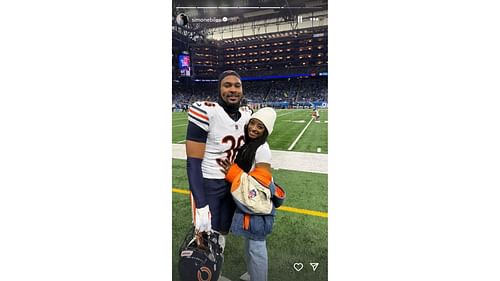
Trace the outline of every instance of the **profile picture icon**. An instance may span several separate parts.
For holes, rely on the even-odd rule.
[[[176,23],[180,26],[186,26],[188,23],[188,16],[183,13],[181,13],[177,15],[176,19]]]

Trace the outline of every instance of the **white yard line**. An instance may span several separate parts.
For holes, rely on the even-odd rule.
[[[184,118],[182,118],[178,119],[180,118],[174,119],[171,120],[173,121],[186,120],[187,120],[187,116]]]
[[[293,149],[293,148],[296,144],[298,141],[302,136],[308,127],[314,119],[315,118],[311,118],[311,120],[309,122],[304,128],[295,140],[288,149],[289,151]]]
[[[285,113],[281,115],[277,115],[277,118],[284,116],[288,114],[290,114],[298,111],[291,111],[286,113]]]
[[[183,126],[187,126],[188,123],[184,123],[186,124],[181,124],[173,126],[171,127],[178,127]]]
[[[275,169],[282,169],[315,173],[328,174],[328,154],[285,151],[271,150],[272,155],[271,166]],[[185,144],[172,144],[172,158],[186,160]]]

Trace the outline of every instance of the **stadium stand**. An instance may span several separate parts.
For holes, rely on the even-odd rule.
[[[218,74],[227,69],[237,70],[244,82],[244,92],[249,104],[257,107],[265,105],[283,108],[327,106],[328,100],[327,82],[328,50],[327,15],[321,11],[326,9],[326,2],[321,1],[310,6],[317,5],[317,11],[312,13],[307,24],[294,24],[298,15],[296,10],[275,10],[266,15],[247,11],[231,11],[233,18],[238,18],[238,24],[216,23],[191,24],[186,27],[173,24],[173,59],[174,63],[172,75],[173,79],[172,100],[176,110],[182,110],[189,104],[197,100],[216,100],[217,86],[216,81]],[[187,55],[189,67],[181,66],[180,59]],[[317,15],[318,24],[314,25],[313,14]],[[197,13],[209,13],[210,11],[197,10]],[[296,0],[296,5],[304,3]],[[196,18],[194,13],[190,18]],[[252,30],[248,29],[251,23]]]

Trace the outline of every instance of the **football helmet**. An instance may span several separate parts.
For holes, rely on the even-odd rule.
[[[179,265],[180,281],[217,281],[220,275],[224,258],[223,257],[222,248],[219,243],[219,234],[215,232],[208,232],[197,233],[193,227],[186,236],[179,250]]]

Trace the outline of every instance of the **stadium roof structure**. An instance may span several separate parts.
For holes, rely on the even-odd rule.
[[[252,36],[284,31],[323,26],[327,26],[327,0],[246,0],[226,1],[206,0],[202,1],[196,0],[173,0],[173,29],[193,40],[222,40],[248,36]],[[185,27],[175,24],[175,16],[181,13],[188,15],[189,22]]]

